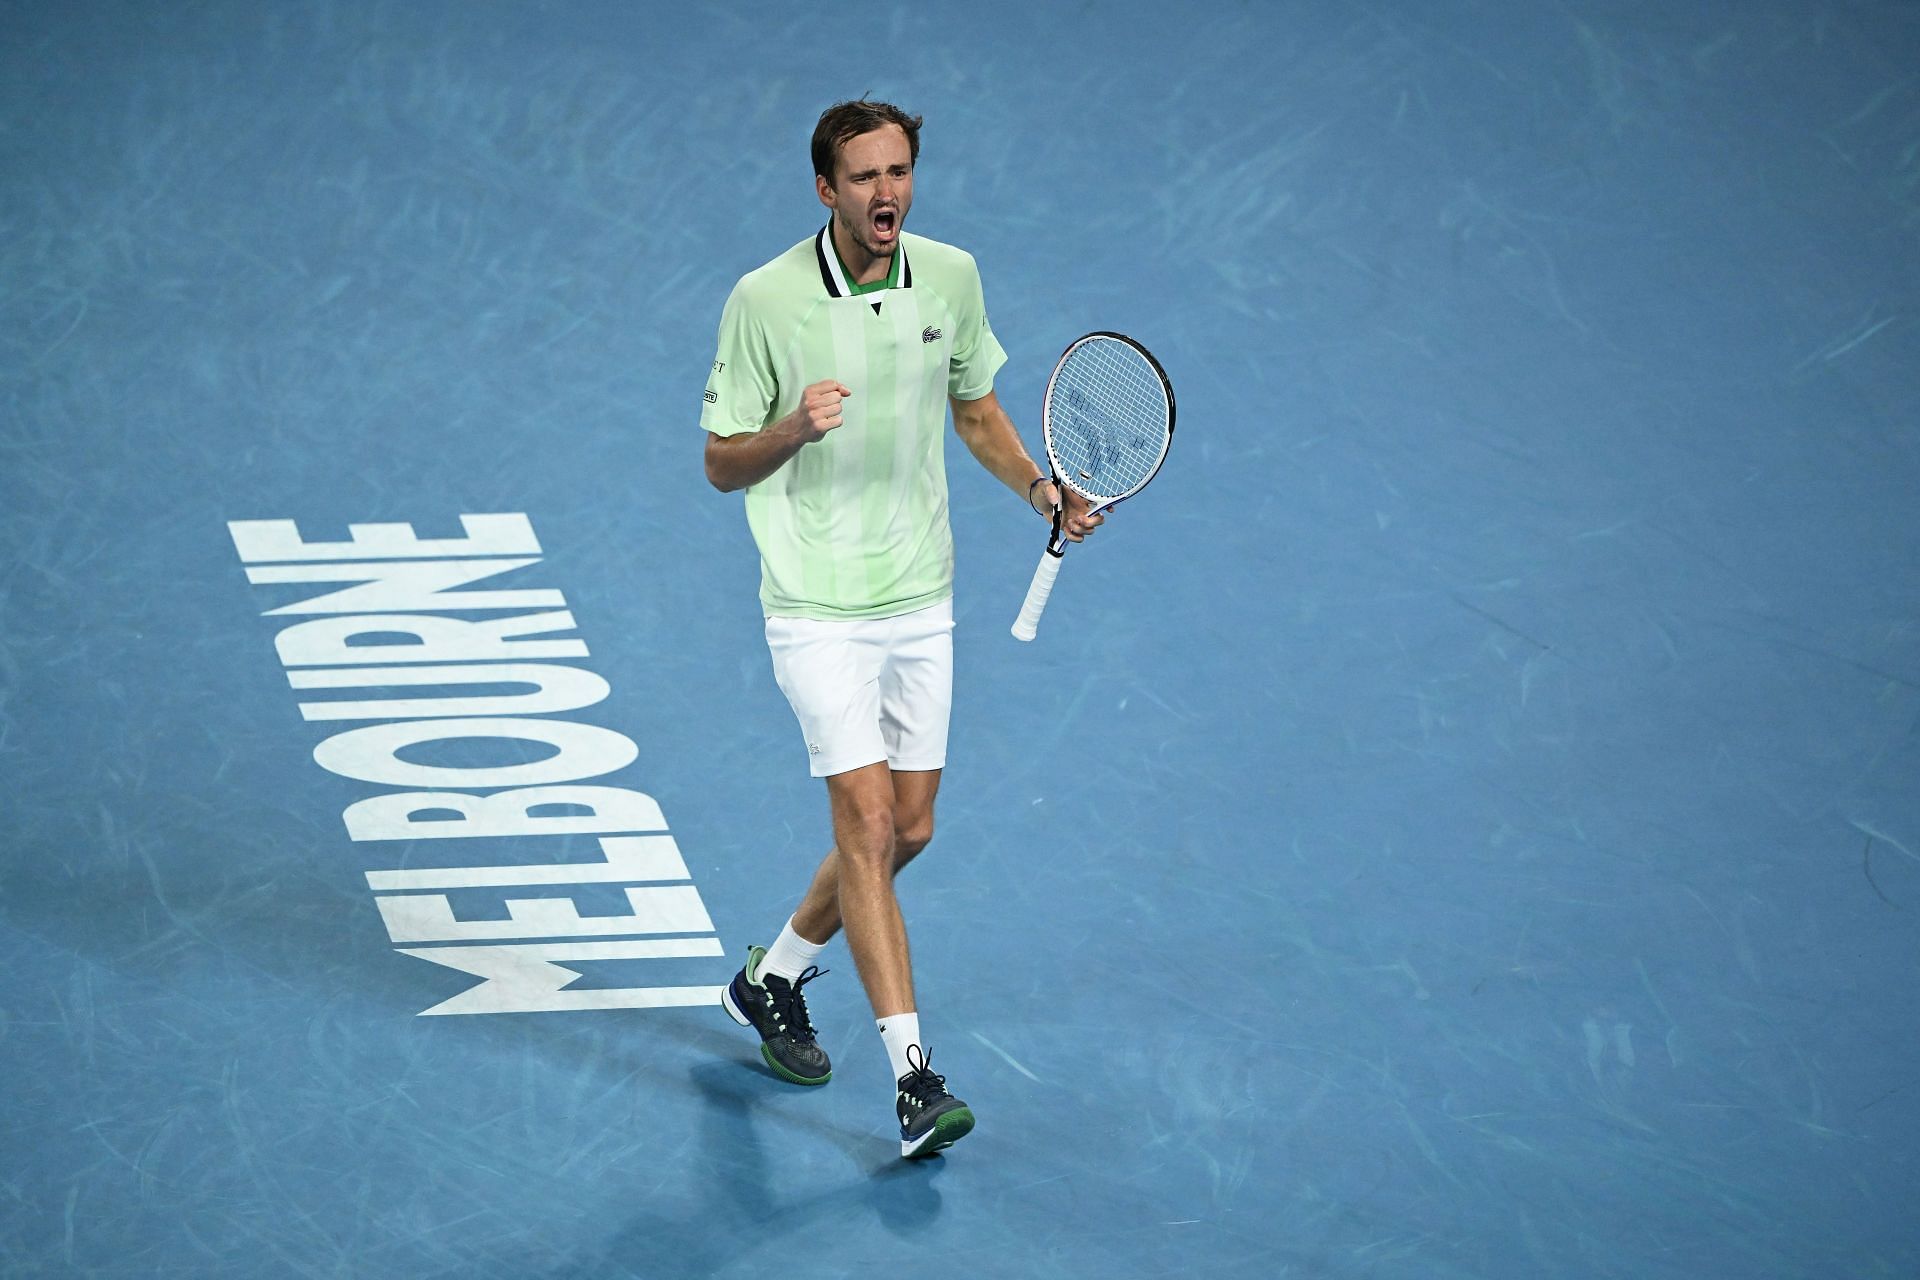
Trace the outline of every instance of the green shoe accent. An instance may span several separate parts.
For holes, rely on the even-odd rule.
[[[750,946],[747,960],[744,969],[747,980],[752,985],[762,985],[758,973],[758,967],[764,960],[768,950],[764,947],[758,946]]]
[[[969,1108],[962,1106],[942,1114],[935,1122],[933,1136],[907,1159],[923,1159],[951,1146],[972,1131],[975,1125],[975,1119]]]
[[[778,1076],[792,1083],[809,1086],[823,1085],[831,1080],[832,1072],[830,1068],[826,1074],[816,1078],[805,1077],[789,1070],[777,1061],[769,1046],[763,1043],[761,1049],[763,1058],[771,1070]]]

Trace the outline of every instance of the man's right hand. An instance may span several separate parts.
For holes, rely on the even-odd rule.
[[[841,402],[853,392],[837,380],[826,380],[806,387],[799,405],[787,415],[760,430],[723,437],[710,434],[704,448],[707,480],[723,492],[746,488],[767,478],[807,445],[823,438],[828,432],[842,425]]]
[[[806,443],[818,441],[828,432],[843,424],[841,401],[852,394],[851,390],[837,381],[829,379],[809,385],[804,391],[799,405],[791,416],[796,431]]]

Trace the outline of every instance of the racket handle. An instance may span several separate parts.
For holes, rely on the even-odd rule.
[[[1038,623],[1044,611],[1062,560],[1062,553],[1049,548],[1043,554],[1035,572],[1023,605],[1012,627],[1012,635],[1020,641],[1032,641],[1036,636]]]

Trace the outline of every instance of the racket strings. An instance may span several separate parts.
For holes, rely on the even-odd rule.
[[[1169,422],[1168,402],[1163,382],[1149,361],[1126,343],[1113,340],[1088,341],[1070,355],[1055,378],[1047,405],[1048,444],[1063,480],[1086,493],[1109,499],[1127,495],[1153,475],[1164,453]]]

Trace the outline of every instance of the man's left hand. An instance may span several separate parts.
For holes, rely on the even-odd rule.
[[[1049,481],[1037,487],[1036,497],[1046,504],[1043,512],[1050,520],[1052,511],[1058,508],[1064,492],[1066,509],[1062,524],[1062,533],[1069,541],[1081,542],[1104,522],[1104,516],[1093,511],[1087,501],[1079,495]]]

